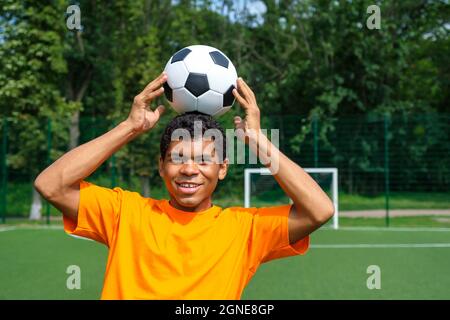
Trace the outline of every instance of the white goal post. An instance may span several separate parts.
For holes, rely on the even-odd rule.
[[[331,192],[332,194],[331,199],[334,205],[335,211],[333,218],[333,224],[332,222],[333,229],[338,229],[339,225],[338,202],[338,168],[302,168],[308,173],[329,173],[332,175]],[[271,175],[270,169],[266,168],[246,168],[244,172],[244,205],[246,208],[250,208],[251,188],[251,174],[267,175]]]

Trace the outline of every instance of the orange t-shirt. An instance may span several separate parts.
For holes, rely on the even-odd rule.
[[[143,197],[139,194],[117,188],[109,189],[83,181],[80,184],[80,198],[77,223],[64,217],[64,228],[67,233],[89,238],[103,243],[109,247],[109,251],[101,299],[240,299],[243,289],[252,277],[261,263],[274,259],[306,253],[309,246],[309,236],[290,246],[288,234],[288,218],[290,205],[259,208],[230,207],[225,209],[215,206],[200,212],[185,212],[172,207],[166,199],[158,200]]]

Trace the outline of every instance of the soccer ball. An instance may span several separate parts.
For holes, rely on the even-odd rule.
[[[196,111],[217,117],[225,113],[230,110],[235,100],[232,91],[236,86],[237,74],[235,67],[225,54],[213,47],[201,45],[193,45],[182,49],[173,55],[169,60],[164,69],[167,75],[167,81],[164,85],[165,94],[167,99],[173,108],[179,113],[183,113]]]

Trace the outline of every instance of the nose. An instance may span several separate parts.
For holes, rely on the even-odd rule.
[[[180,173],[181,173],[187,176],[195,175],[199,173],[198,167],[196,163],[191,159],[189,159],[189,160],[183,163],[180,169]]]

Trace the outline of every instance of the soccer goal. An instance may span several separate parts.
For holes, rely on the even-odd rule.
[[[267,168],[247,168],[244,172],[244,204],[246,208],[253,206],[271,206],[285,204],[289,202],[292,203],[292,200],[287,197],[284,192],[272,176],[270,170]],[[335,210],[335,214],[328,224],[334,229],[338,229],[339,225],[338,202],[338,172],[337,168],[303,168],[320,186],[328,195],[334,204]]]

